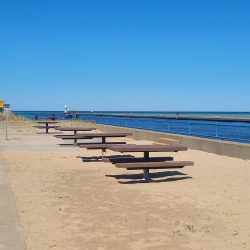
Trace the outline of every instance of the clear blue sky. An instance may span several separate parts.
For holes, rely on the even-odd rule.
[[[16,110],[62,110],[65,104],[76,110],[132,110],[169,111],[173,110],[208,111],[250,111],[250,0],[87,0],[0,0],[0,98],[4,98]]]

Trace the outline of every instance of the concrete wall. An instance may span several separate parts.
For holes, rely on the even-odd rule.
[[[133,133],[132,139],[141,140],[149,140],[155,142],[168,143],[172,141],[163,141],[161,138],[167,138],[172,140],[176,140],[182,145],[186,146],[191,149],[195,149],[220,155],[224,155],[244,159],[250,159],[250,144],[248,144],[209,139],[190,136],[181,135],[150,131],[139,129],[120,127],[105,125],[96,125],[94,121],[70,120],[62,121],[58,122],[61,126],[74,127],[72,126],[83,127],[96,127],[101,130],[107,132],[126,132]],[[21,132],[25,131],[30,132],[37,131],[37,129],[32,127],[36,123],[31,121],[9,121],[9,133],[16,132]],[[0,120],[0,134],[3,134],[5,130],[5,122]]]
[[[250,159],[250,144],[223,141],[221,140],[216,140],[196,137],[159,132],[156,132],[139,129],[128,128],[120,127],[105,125],[97,125],[97,128],[103,131],[108,132],[126,132],[133,133],[132,138],[139,140],[148,140],[156,142],[165,142],[160,138],[167,138],[171,139],[176,140],[182,145],[186,146],[189,148],[217,154],[244,159]]]

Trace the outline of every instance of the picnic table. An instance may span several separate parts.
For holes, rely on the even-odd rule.
[[[84,132],[89,131],[96,130],[96,128],[92,128],[88,127],[90,128],[85,127],[87,128],[79,127],[57,127],[56,130],[68,132],[66,131],[72,131],[73,133],[73,137],[74,136],[78,134],[79,131],[83,131]],[[59,138],[63,138],[68,136],[72,136],[72,135],[67,135],[63,134],[65,135],[55,135],[55,137]],[[77,142],[77,139],[74,139],[74,144],[78,143]]]
[[[50,128],[56,128],[60,126],[54,125],[53,124],[59,123],[55,121],[39,121],[35,123],[40,124],[45,124],[43,125],[37,125],[32,127],[38,128],[40,129],[45,128],[46,133],[47,135]]]
[[[101,144],[105,144],[106,142],[106,138],[110,138],[125,137],[130,136],[133,134],[131,133],[86,133],[82,134],[78,134],[70,136],[66,135],[62,136],[59,137],[64,140],[75,139],[77,140],[82,139],[97,138],[101,138]],[[85,144],[83,143],[78,143],[78,145]]]
[[[127,144],[125,145],[109,145],[108,148],[109,149],[113,151],[122,152],[120,153],[129,152],[143,152],[144,154],[144,160],[150,161],[150,157],[149,153],[152,152],[171,152],[186,151],[187,149],[188,148],[183,146],[177,145],[141,145],[131,144]]]
[[[77,132],[82,131],[89,131],[96,130],[96,128],[90,127],[92,128],[88,127],[85,128],[81,127],[57,127],[56,130],[68,132],[66,131],[72,131],[74,136],[75,134],[76,136]],[[60,136],[64,136],[66,135],[62,135]],[[60,137],[59,134],[58,137]]]
[[[102,158],[106,152],[106,149],[107,145],[113,144],[117,144],[127,143],[125,142],[108,142],[107,143],[106,138],[113,138],[126,137],[132,135],[132,133],[105,133],[101,132],[103,133],[91,133],[77,134],[73,136],[60,136],[61,139],[65,140],[74,139],[75,143],[76,144],[80,147],[90,149],[101,149],[102,151]],[[86,143],[77,143],[77,140],[82,139],[92,139],[94,138],[101,138],[101,142],[93,143],[94,142]]]
[[[54,121],[58,119],[59,118],[53,115],[52,116],[48,116],[44,118],[47,120],[51,120]]]
[[[143,145],[128,144],[124,145],[108,145],[108,149],[118,152],[122,153],[129,152],[144,152],[143,160],[133,162],[130,158],[126,163],[123,159],[123,163],[118,159],[113,160],[113,164],[114,162],[118,168],[125,168],[128,170],[136,170],[141,169],[143,170],[145,182],[151,181],[149,173],[149,169],[162,169],[181,168],[185,166],[192,166],[194,162],[186,161],[172,161],[171,158],[166,161],[163,157],[162,161],[154,157],[152,159],[149,154],[151,152],[171,152],[186,151],[187,147],[182,146],[178,145]],[[112,162],[112,158],[110,161]]]

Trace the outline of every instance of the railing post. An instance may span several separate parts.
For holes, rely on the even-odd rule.
[[[217,139],[218,135],[218,124],[216,124],[215,131],[215,136]]]
[[[191,123],[189,121],[188,126],[189,124],[188,133],[190,136],[191,134]]]

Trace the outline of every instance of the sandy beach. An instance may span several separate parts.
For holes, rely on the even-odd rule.
[[[158,1],[136,0],[99,0],[95,1],[67,0],[0,1],[1,52],[0,62],[0,250],[250,250],[250,31],[250,0],[213,0],[162,0]]]
[[[141,183],[142,177],[141,170],[131,171],[115,168],[112,164],[93,160],[93,155],[98,158],[101,154],[100,150],[93,150],[89,151],[75,147],[62,147],[57,144],[61,142],[52,135],[37,134],[33,131],[16,131],[7,142],[1,137],[0,144],[1,148],[0,157],[4,164],[14,197],[25,243],[28,250],[55,249],[55,250],[110,249],[157,249],[230,250],[250,249],[250,196],[249,192],[250,166],[250,161],[221,156],[196,150],[167,154],[177,160],[187,160],[194,161],[195,165],[178,170],[169,171],[159,170],[151,171],[154,182],[150,183]],[[135,141],[131,139],[126,139],[127,143],[147,144],[153,142],[147,141]],[[108,150],[107,155],[113,155],[116,153]],[[153,155],[165,156],[164,152]]]

